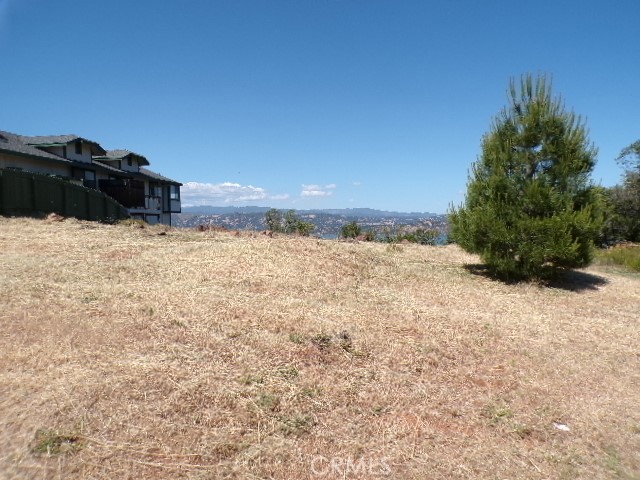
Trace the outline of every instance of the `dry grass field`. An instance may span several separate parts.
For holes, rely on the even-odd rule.
[[[575,272],[558,285],[505,284],[483,276],[475,258],[457,248],[342,242],[247,233],[182,231],[93,224],[69,219],[61,222],[0,218],[0,479],[212,479],[216,478],[285,479],[386,478],[413,479],[559,479],[640,478],[640,275],[607,265]]]

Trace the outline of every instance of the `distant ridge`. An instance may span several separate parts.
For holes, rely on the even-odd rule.
[[[209,215],[214,214],[227,214],[242,213],[246,214],[261,213],[268,211],[270,207],[247,206],[241,207],[237,207],[231,206],[227,207],[215,206],[182,206],[182,213],[205,214]]]
[[[295,210],[300,214],[322,214],[337,215],[351,218],[374,217],[382,218],[389,217],[408,217],[412,218],[419,217],[434,217],[442,215],[440,214],[425,212],[396,212],[380,210],[368,208],[346,208],[342,209],[323,209]],[[213,206],[191,206],[187,207],[182,207],[182,213],[213,215],[219,215],[239,213],[247,214],[262,213],[268,211],[271,207],[246,206],[242,207],[237,207],[231,206],[227,207]]]

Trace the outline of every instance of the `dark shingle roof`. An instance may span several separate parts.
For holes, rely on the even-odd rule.
[[[39,136],[28,136],[20,135],[20,136],[24,143],[35,145],[65,145],[82,138],[74,134],[69,134],[67,135],[61,135]]]
[[[97,160],[95,157],[92,161],[92,165],[95,165],[111,173],[117,173],[122,174],[126,176],[130,176],[131,172],[124,171],[110,165]]]
[[[73,134],[68,134],[66,135],[34,136],[20,136],[22,140],[25,144],[44,147],[47,146],[59,146],[66,145],[73,142],[81,141],[92,146],[92,154],[103,155],[107,152],[96,142]]]
[[[81,166],[86,168],[88,164],[81,162],[73,161],[45,151],[35,147],[34,145],[44,146],[45,145],[63,145],[69,142],[77,141],[79,139],[96,145],[102,149],[98,144],[74,135],[48,136],[31,137],[27,136],[23,136],[4,131],[0,131],[0,152],[4,151],[15,154],[33,157],[37,157],[67,164]],[[181,183],[144,168],[140,168],[140,173],[131,172],[118,169],[99,160],[107,161],[110,159],[114,160],[121,159],[130,154],[135,155],[148,163],[145,157],[126,150],[112,150],[108,152],[102,150],[105,156],[99,157],[94,157],[91,165],[110,172],[128,176],[138,176],[156,181],[160,181],[177,185],[183,185]]]
[[[144,168],[140,168],[140,173],[145,176],[149,178],[157,181],[161,181],[169,183],[176,185],[182,186],[182,183],[178,182],[167,177],[165,177],[157,173]]]
[[[128,150],[124,149],[118,149],[114,150],[108,150],[105,155],[101,156],[95,156],[96,159],[105,161],[122,160],[130,155],[138,160],[138,165],[149,165],[149,161],[144,156]]]
[[[18,154],[39,157],[66,163],[73,163],[73,162],[64,158],[48,152],[39,149],[31,145],[24,141],[25,137],[8,132],[0,131],[0,150]]]

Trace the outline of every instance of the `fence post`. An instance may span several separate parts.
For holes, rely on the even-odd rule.
[[[3,174],[3,170],[0,170],[0,214],[4,214],[6,213],[5,208],[5,203],[4,199],[5,193],[5,186],[4,184],[6,180],[6,178]]]
[[[32,212],[36,212],[37,198],[37,184],[36,186],[37,181],[36,177],[32,173],[29,177],[31,185],[32,194],[31,196],[31,200],[32,204],[30,205],[30,209]]]

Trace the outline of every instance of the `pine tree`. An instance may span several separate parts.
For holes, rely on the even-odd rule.
[[[622,241],[640,242],[640,139],[622,150],[617,160],[624,169],[622,183],[607,190],[608,199],[612,212],[608,219],[604,234],[605,242],[610,244]]]
[[[594,166],[597,152],[588,139],[586,130],[580,117],[566,111],[560,99],[552,97],[550,86],[544,76],[535,78],[525,74],[518,85],[512,79],[508,95],[509,103],[494,121],[490,132],[483,137],[481,157],[472,166],[464,205],[450,211],[451,237],[466,250],[479,255],[494,274],[508,279],[545,278],[556,275],[561,269],[587,266],[593,258],[593,243],[603,223],[599,190],[591,184],[590,174]]]

